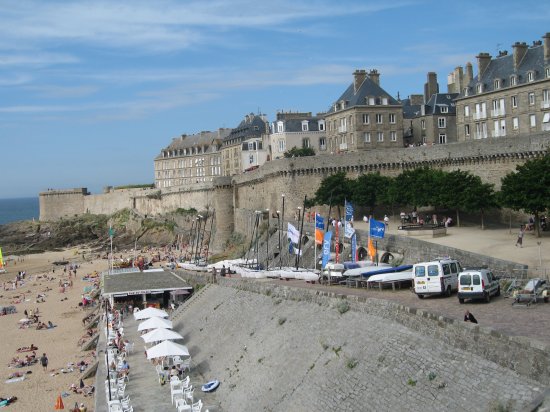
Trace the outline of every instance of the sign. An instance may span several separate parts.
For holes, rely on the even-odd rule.
[[[322,269],[324,269],[330,258],[330,247],[331,243],[332,233],[333,232],[329,231],[324,234],[323,244],[322,265]]]
[[[344,236],[347,238],[351,238],[353,237],[355,233],[355,229],[352,226],[351,222],[347,221],[345,223],[345,227]]]
[[[370,237],[379,239],[383,239],[384,238],[385,230],[385,223],[381,221],[376,221],[375,219],[371,219],[370,222]]]
[[[349,222],[353,220],[353,216],[354,210],[352,204],[349,202],[345,202],[345,221],[347,221]]]

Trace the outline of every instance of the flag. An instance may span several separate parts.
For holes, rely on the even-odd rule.
[[[355,232],[351,238],[351,256],[352,262],[356,262],[357,244],[356,239],[356,235]]]
[[[345,223],[345,227],[344,236],[347,238],[352,238],[352,237],[355,233],[355,229],[352,227],[351,222],[347,221]]]
[[[323,244],[324,221],[323,217],[319,214],[315,213],[315,243],[318,244]]]
[[[372,238],[369,238],[368,245],[368,252],[371,258],[372,263],[373,262],[375,261],[376,251],[376,250],[373,243]]]
[[[324,235],[323,243],[322,264],[322,268],[324,269],[330,258],[330,247],[331,243],[332,233],[331,231],[327,231]]]
[[[352,204],[349,202],[345,201],[345,221],[347,221],[349,222],[353,220],[353,216],[354,210]]]
[[[370,219],[370,237],[380,239],[384,238],[385,230],[385,223],[381,221],[378,221],[374,219]]]
[[[4,265],[2,253],[2,249],[0,247],[0,270],[3,270],[4,269]]]
[[[287,238],[291,240],[292,243],[298,244],[300,236],[299,235],[299,231],[290,223],[288,223],[287,236]]]
[[[109,237],[113,237],[115,235],[115,231],[114,230],[110,225],[109,230]]]

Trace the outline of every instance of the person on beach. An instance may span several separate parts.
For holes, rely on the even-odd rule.
[[[40,358],[40,362],[43,367],[43,370],[46,371],[47,371],[48,361],[48,357],[47,359],[46,353],[43,353],[42,357]]]
[[[522,224],[520,227],[520,231],[519,231],[517,240],[515,245],[517,248],[518,244],[521,249],[522,247],[522,243],[525,231],[525,228]]]
[[[476,318],[475,318],[473,314],[471,314],[467,309],[464,316],[464,321],[467,322],[469,322],[477,324],[478,322]]]

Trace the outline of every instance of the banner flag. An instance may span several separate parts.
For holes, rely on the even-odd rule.
[[[344,236],[347,238],[352,238],[352,237],[355,233],[355,229],[352,227],[351,222],[347,221],[345,223],[345,227]]]
[[[357,246],[356,238],[356,234],[354,233],[351,239],[351,256],[352,262],[356,262]]]
[[[318,244],[322,244],[323,242],[324,221],[324,219],[321,215],[316,213],[315,216],[315,243]]]
[[[370,236],[374,238],[382,239],[384,238],[385,230],[385,223],[381,221],[378,221],[374,219],[370,219]]]
[[[298,244],[300,236],[299,235],[299,231],[290,223],[288,223],[287,236],[287,238],[291,240],[292,243]]]
[[[330,248],[332,235],[332,231],[327,231],[324,235],[323,245],[322,264],[322,269],[324,269],[330,258]]]
[[[345,204],[345,221],[347,221],[349,222],[353,220],[353,215],[354,211],[353,207],[351,203],[346,201]]]
[[[376,250],[373,243],[372,238],[369,238],[368,245],[368,252],[371,258],[371,261],[374,262],[375,260]]]

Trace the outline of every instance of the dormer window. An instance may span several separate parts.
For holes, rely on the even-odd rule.
[[[512,86],[516,86],[517,84],[517,75],[516,77],[515,75],[510,77],[510,85]]]
[[[545,69],[545,76],[546,78],[550,78],[550,67],[549,67]]]
[[[476,92],[478,93],[482,93],[483,91],[483,85],[482,83],[478,83],[476,86]]]
[[[440,109],[441,113],[448,113],[449,109],[448,111],[448,106],[440,106]]]
[[[280,122],[277,122],[277,131],[278,133],[282,133],[284,130],[284,126],[282,121],[278,121]]]
[[[301,123],[302,128],[302,132],[303,130],[304,132],[309,130],[308,122],[309,123],[307,120],[303,120]]]
[[[465,96],[469,96],[469,88],[467,87],[463,89],[463,95]]]
[[[373,97],[369,97],[368,100],[368,104],[371,105],[375,105],[375,98]]]
[[[318,130],[321,131],[325,131],[325,120],[320,120],[318,123]]]
[[[530,82],[534,81],[535,79],[535,73],[533,71],[529,71],[527,74],[527,81]]]
[[[387,97],[383,97],[382,100],[382,105],[388,105],[388,99]]]
[[[494,82],[494,87],[495,91],[496,89],[500,89],[501,85],[501,80],[499,79],[495,79]]]

